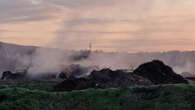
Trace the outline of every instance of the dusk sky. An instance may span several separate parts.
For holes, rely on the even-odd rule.
[[[92,43],[94,49],[109,51],[126,51],[130,52],[151,51],[185,50],[195,50],[195,0],[0,0],[0,41],[25,45],[47,46],[54,47],[60,47],[66,49],[84,49],[88,47],[89,43]]]

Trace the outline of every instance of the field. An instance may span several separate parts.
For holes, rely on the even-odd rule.
[[[178,84],[174,85],[136,86],[125,88],[119,88],[115,89],[113,88],[101,90],[102,89],[91,89],[79,91],[65,92],[52,92],[52,86],[59,82],[57,81],[32,81],[23,83],[9,82],[1,81],[0,98],[0,110],[195,110],[195,85]]]
[[[0,86],[1,90],[3,88],[15,88],[15,87],[28,89],[33,90],[38,90],[47,91],[51,91],[53,86],[56,85],[62,81],[63,80],[57,79],[59,80],[31,80],[21,81],[23,80],[19,81],[9,80],[6,81],[0,80]]]

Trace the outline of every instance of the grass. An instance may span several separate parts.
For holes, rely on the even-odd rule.
[[[47,80],[39,80],[23,81],[15,81],[11,80],[9,81],[0,81],[0,89],[3,88],[8,88],[6,87],[13,88],[17,87],[20,88],[24,88],[32,90],[38,90],[51,91],[53,86],[56,85],[62,81],[63,80],[49,80],[51,81]]]
[[[91,89],[79,91],[65,92],[59,92],[61,93],[53,92],[49,92],[38,88],[43,86],[33,86],[29,85],[29,87],[23,86],[18,87],[12,86],[5,88],[0,89],[0,110],[195,110],[195,85],[178,84],[176,85],[168,85],[148,86],[146,87],[142,86],[138,86],[126,88],[122,88],[114,89],[115,88],[100,90],[102,89]]]

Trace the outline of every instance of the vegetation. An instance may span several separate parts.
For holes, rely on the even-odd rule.
[[[20,88],[24,88],[32,90],[36,90],[51,91],[53,89],[53,85],[54,86],[63,81],[64,80],[57,79],[59,80],[33,80],[29,81],[31,80],[27,81],[29,80],[25,81],[19,81],[15,80],[14,82],[14,80],[0,81],[0,89],[5,88],[9,88],[7,87],[12,88],[16,88],[16,87]]]
[[[115,89],[113,88],[101,90],[102,89],[90,89],[81,91],[63,92],[52,92],[46,91],[42,89],[38,90],[37,86],[28,87],[24,86],[18,87],[9,86],[5,88],[0,89],[0,110],[195,110],[195,85],[178,84],[176,85],[171,85],[145,86],[140,86],[125,88],[121,88]]]

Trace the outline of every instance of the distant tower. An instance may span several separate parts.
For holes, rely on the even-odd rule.
[[[93,50],[92,49],[92,43],[89,43],[89,51]]]

